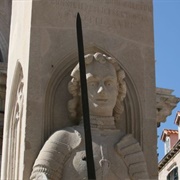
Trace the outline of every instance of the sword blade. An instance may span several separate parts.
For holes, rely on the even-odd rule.
[[[79,60],[80,73],[81,91],[82,102],[83,116],[84,124],[85,142],[86,155],[88,179],[91,180],[95,180],[96,178],[95,171],[93,154],[92,145],[92,140],[90,124],[89,111],[88,97],[87,90],[86,71],[85,66],[84,53],[83,36],[82,31],[82,27],[80,15],[78,12],[76,21],[77,35],[78,48]]]

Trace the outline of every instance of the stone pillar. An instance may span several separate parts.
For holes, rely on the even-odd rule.
[[[69,74],[77,61],[77,51],[76,32],[75,25],[77,11],[81,14],[83,26],[85,51],[86,53],[101,52],[115,58],[126,73],[126,80],[128,91],[124,104],[125,108],[125,112],[122,116],[123,120],[119,127],[124,128],[127,133],[131,133],[140,142],[146,158],[148,169],[151,179],[157,179],[156,130],[155,82],[154,63],[153,18],[152,0],[140,1],[142,0],[71,0],[13,0],[12,7],[12,14],[8,68],[7,88],[3,151],[2,170],[2,179],[29,179],[33,164],[39,152],[45,141],[53,132],[61,128],[72,124],[68,121],[67,102],[70,97],[67,91],[67,84],[70,79]]]
[[[26,151],[28,150],[27,145],[27,137],[29,137],[28,130],[29,128],[27,123],[28,119],[28,104],[28,81],[29,65],[30,43],[31,19],[32,5],[32,1],[20,1],[14,0],[12,3],[12,13],[11,24],[10,37],[9,50],[7,80],[7,92],[5,110],[4,130],[3,137],[3,151],[2,160],[1,179],[29,179],[25,175],[25,171],[27,171],[28,161],[25,155]],[[30,166],[29,169],[30,172]]]

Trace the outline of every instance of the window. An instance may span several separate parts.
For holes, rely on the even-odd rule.
[[[165,154],[167,154],[170,150],[171,149],[170,144],[170,137],[167,136],[166,138],[165,145]]]
[[[168,173],[167,180],[178,180],[178,167],[174,168],[169,174]]]

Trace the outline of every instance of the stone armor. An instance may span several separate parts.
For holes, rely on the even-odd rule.
[[[143,154],[138,142],[134,139],[132,135],[126,135],[119,130],[115,129],[104,129],[92,128],[92,132],[93,148],[95,165],[96,175],[97,180],[126,180],[130,179],[134,180],[141,179],[147,179],[148,175],[146,165]],[[44,175],[44,179],[53,180],[87,180],[86,157],[84,146],[84,139],[83,126],[75,126],[73,127],[62,130],[55,132],[45,144],[34,164],[33,171],[31,176],[31,180],[41,180]]]

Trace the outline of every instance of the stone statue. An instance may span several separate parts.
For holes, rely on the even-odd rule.
[[[92,139],[96,176],[97,180],[124,180],[129,179],[133,180],[144,179],[148,179],[148,174],[146,164],[143,153],[139,144],[135,138],[131,135],[128,135],[116,128],[116,121],[118,121],[123,109],[123,100],[126,95],[125,73],[119,66],[116,61],[116,60],[101,53],[96,53],[94,54],[89,54],[85,56],[87,82],[90,113],[90,119],[92,135]],[[80,97],[82,92],[80,90],[80,78],[79,65],[77,65],[71,73],[72,79],[68,86],[69,90],[73,97],[73,99],[69,101],[68,106],[71,118],[80,124],[60,130],[54,133],[47,141],[40,152],[34,164],[32,173],[30,179],[33,180],[87,180],[86,156],[84,147],[84,137],[83,122],[81,116],[81,102]]]

